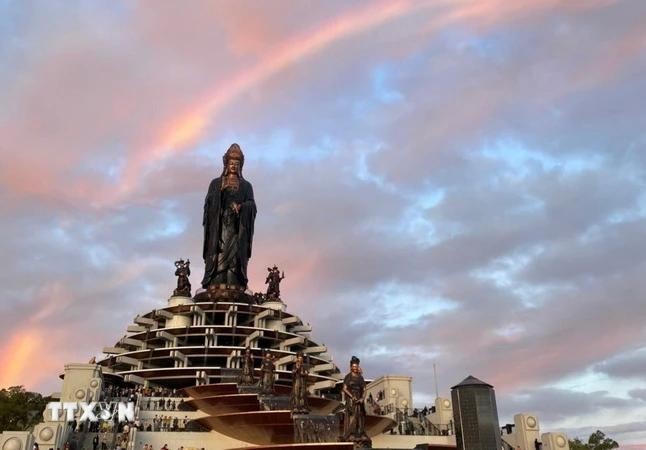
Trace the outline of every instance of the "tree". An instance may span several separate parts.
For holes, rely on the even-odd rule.
[[[570,447],[571,450],[608,450],[613,449],[619,447],[619,444],[614,440],[608,437],[602,432],[602,431],[598,430],[593,433],[590,436],[587,443],[578,438],[569,441]]]
[[[587,450],[589,449],[588,444],[583,442],[580,438],[576,438],[573,440],[569,440],[569,442],[570,450]]]
[[[43,412],[49,399],[44,397],[38,393],[26,391],[23,386],[13,386],[8,388],[4,388],[0,390],[0,432],[9,430],[18,431],[23,431],[28,430],[41,421]]]

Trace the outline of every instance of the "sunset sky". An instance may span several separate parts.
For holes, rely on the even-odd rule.
[[[244,176],[253,184],[258,210],[249,288],[263,291],[267,266],[276,264],[286,272],[281,288],[288,310],[313,325],[313,340],[326,344],[343,371],[352,353],[360,357],[367,377],[399,373],[414,376],[415,405],[429,404],[434,399],[433,362],[437,365],[440,395],[470,374],[495,385],[501,425],[518,412],[536,412],[543,430],[563,430],[582,437],[599,428],[623,444],[646,443],[646,1],[579,0],[285,1],[0,1],[0,296],[0,388],[18,384],[46,394],[61,388],[58,375],[66,362],[85,362],[122,337],[135,316],[163,306],[175,286],[174,260],[190,257],[194,290],[202,279],[202,206],[209,181],[221,173],[223,152],[235,141],[245,152]]]

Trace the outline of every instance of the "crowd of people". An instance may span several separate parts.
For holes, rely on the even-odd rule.
[[[168,398],[173,398],[186,397],[186,395],[180,390],[161,387],[142,387],[144,386],[130,387],[118,386],[110,384],[105,386],[102,391],[101,400],[106,400],[106,401],[118,399],[120,400],[135,401],[141,397]]]
[[[424,406],[422,409],[414,408],[411,413],[413,417],[419,418],[424,417],[435,412],[436,410],[435,406],[431,406],[431,407]]]
[[[89,422],[87,432],[104,434],[111,433],[127,434],[131,429],[135,429],[139,431],[186,431],[189,420],[188,415],[183,418],[166,415],[156,415],[152,418],[146,419],[140,419],[137,417],[134,421],[128,422],[119,422],[113,419],[105,420],[100,420],[96,422]],[[72,425],[74,431],[78,433],[85,431],[82,424],[78,427],[75,421]]]
[[[396,410],[395,415],[395,420],[397,423],[397,430],[398,434],[409,435],[453,435],[453,427],[452,423],[445,425],[436,425],[430,422],[428,415],[434,412],[434,408],[431,409],[425,408],[423,409],[413,409],[412,411],[402,410]]]
[[[73,432],[80,433],[86,432],[93,433],[103,433],[122,432],[125,426],[132,428],[141,429],[140,422],[137,418],[134,422],[118,422],[116,416],[106,420],[100,418],[96,421],[91,422],[87,421],[78,423],[76,419],[70,423]]]
[[[186,431],[189,420],[188,415],[182,418],[165,415],[156,415],[151,419],[144,419],[142,431],[167,431],[174,432],[178,431],[181,432]]]
[[[108,384],[103,387],[99,401],[112,402],[116,401],[133,402],[137,405],[135,420],[128,422],[118,422],[116,414],[106,420],[100,418],[96,421],[72,422],[71,427],[76,435],[87,433],[96,433],[93,450],[105,450],[119,447],[120,442],[125,445],[127,436],[132,429],[143,431],[186,431],[189,420],[188,416],[180,417],[173,417],[169,415],[156,415],[152,418],[140,418],[140,411],[182,411],[190,408],[185,407],[184,400],[185,394],[175,389],[156,387],[152,388],[136,387],[125,387]],[[112,436],[117,437],[113,442]],[[77,442],[71,441],[73,446]],[[110,441],[109,445],[106,441]]]
[[[384,391],[378,391],[376,401],[370,393],[366,402],[366,407],[370,414],[377,415],[389,415],[393,413],[397,426],[390,432],[394,434],[409,435],[448,435],[453,434],[452,425],[440,427],[433,425],[430,421],[427,416],[435,412],[435,406],[411,409],[407,408],[397,408],[392,402],[382,406],[378,402],[384,400]]]
[[[140,401],[139,406],[140,410],[155,411],[179,411],[184,410],[184,401],[182,398],[164,397],[145,397]]]

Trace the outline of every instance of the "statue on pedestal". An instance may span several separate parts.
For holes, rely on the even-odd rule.
[[[372,444],[370,439],[365,432],[365,425],[366,413],[364,401],[366,383],[362,375],[359,358],[352,356],[350,364],[350,372],[345,377],[343,383],[343,392],[346,398],[345,407],[344,430],[342,438],[344,441],[353,442],[361,447],[370,448]]]
[[[211,181],[205,200],[203,220],[204,234],[203,255],[205,263],[205,273],[201,285],[207,290],[209,286],[224,284],[238,287],[243,289],[247,287],[247,264],[251,255],[256,209],[252,186],[242,175],[244,156],[238,144],[232,144],[223,157],[224,168],[221,176]]]
[[[263,357],[261,368],[260,392],[264,394],[272,394],[273,392],[275,377],[275,359],[269,350],[266,350]]]
[[[292,390],[290,398],[290,407],[292,411],[292,414],[308,414],[310,410],[307,404],[307,385],[308,371],[304,360],[304,356],[302,352],[298,352],[296,355],[296,359],[292,371]]]
[[[239,385],[249,386],[255,383],[253,372],[253,362],[251,349],[248,345],[244,350],[243,359],[242,372],[238,382]]]
[[[190,276],[190,260],[185,260],[181,259],[175,262],[176,269],[175,274],[178,278],[177,283],[177,287],[173,293],[174,296],[178,296],[191,297],[191,285],[188,277]]]
[[[280,301],[280,282],[285,278],[284,271],[281,276],[281,274],[279,270],[275,264],[272,268],[267,268],[268,274],[265,282],[268,286],[265,296],[266,301]]]

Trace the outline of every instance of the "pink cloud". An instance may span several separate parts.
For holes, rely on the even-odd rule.
[[[152,8],[145,4],[131,11],[141,32],[124,31],[107,36],[105,28],[93,31],[89,22],[65,37],[51,36],[41,58],[30,63],[29,81],[15,85],[13,118],[0,129],[7,148],[29,150],[28,156],[17,153],[3,157],[3,181],[11,191],[50,198],[65,198],[97,204],[113,201],[135,189],[149,165],[175,152],[190,149],[208,134],[218,114],[239,96],[291,66],[335,43],[426,9],[433,12],[429,33],[455,23],[495,25],[521,17],[530,18],[549,10],[556,11],[561,2],[533,2],[515,6],[499,1],[455,3],[436,4],[399,1],[376,3],[342,12],[312,26],[301,25],[295,35],[285,15],[276,13],[261,21],[254,8],[219,9],[209,2],[197,2],[191,11],[169,5]],[[121,147],[124,171],[115,187],[110,180],[75,172],[88,155],[102,148]],[[506,100],[504,93],[496,95],[495,86],[486,96],[486,105],[444,114],[444,124],[438,123],[433,134],[457,127],[468,128],[484,120]],[[167,57],[182,58],[191,63],[204,62],[175,74],[166,74],[160,69],[168,65]],[[221,64],[229,55],[213,42],[225,42],[236,52],[230,65]],[[139,60],[129,40],[140,50],[148,53],[148,61]],[[641,42],[635,40],[626,52],[630,55],[641,47]],[[259,60],[243,61],[250,53]],[[609,2],[593,2],[596,7],[606,6]],[[506,86],[499,79],[495,85]]]

